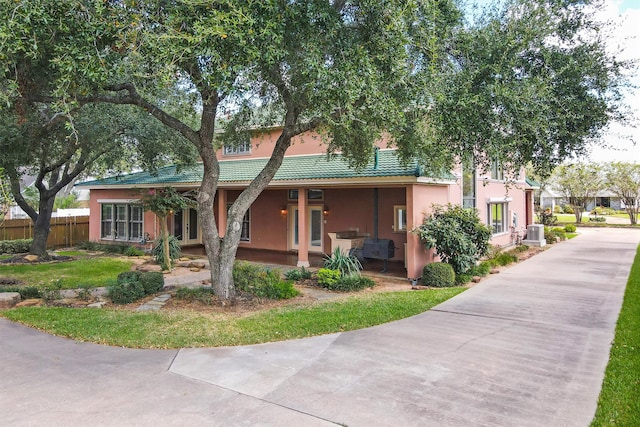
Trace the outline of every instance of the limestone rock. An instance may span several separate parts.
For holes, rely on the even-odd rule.
[[[39,257],[39,256],[31,254],[24,256],[24,259],[29,262],[33,262],[38,261]]]
[[[0,295],[0,309],[5,309],[14,307],[18,303],[20,302],[21,298],[20,294],[17,292],[2,292]]]
[[[14,307],[27,307],[38,306],[42,303],[42,299],[27,299],[25,300],[20,302]]]
[[[490,272],[490,274],[496,274],[500,273],[500,270],[496,269],[492,269]]]
[[[479,276],[475,276],[472,278],[472,282],[475,283],[479,283],[481,281],[481,277]]]

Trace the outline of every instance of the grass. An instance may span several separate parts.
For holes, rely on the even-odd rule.
[[[85,251],[74,250],[71,250],[67,251],[56,251],[52,253],[56,255],[59,256],[82,257],[87,257],[90,255]]]
[[[56,281],[65,289],[77,288],[82,286],[89,287],[104,286],[109,279],[115,279],[120,272],[129,271],[133,263],[129,260],[110,257],[95,257],[65,262],[34,264],[22,264],[0,265],[0,276],[16,278],[31,286],[46,286]]]
[[[183,310],[179,311],[139,312],[103,309],[79,309],[44,307],[24,307],[0,312],[0,316],[61,336],[81,341],[136,348],[167,348],[235,346],[299,338],[364,328],[404,318],[423,312],[463,291],[463,287],[432,290],[379,293],[354,296],[343,300],[327,302],[308,307],[292,307],[273,309],[244,317],[205,313]]]
[[[640,248],[639,246],[628,280],[622,308],[618,319],[614,341],[611,348],[609,363],[606,370],[597,410],[591,426],[608,426],[612,425],[627,426],[640,426]]]

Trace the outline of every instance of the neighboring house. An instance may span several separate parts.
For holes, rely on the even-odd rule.
[[[268,187],[251,206],[240,226],[242,231],[241,247],[269,250],[297,252],[299,266],[308,266],[309,253],[329,254],[335,246],[362,244],[363,236],[391,240],[396,249],[392,260],[405,262],[408,279],[421,277],[423,266],[436,258],[432,250],[428,252],[412,232],[432,210],[432,205],[454,203],[477,208],[482,219],[494,229],[492,244],[505,246],[513,243],[512,229],[522,231],[533,222],[533,190],[522,175],[507,188],[501,171],[497,168],[484,176],[477,176],[471,171],[459,169],[452,174],[438,177],[425,176],[417,164],[401,165],[393,149],[380,149],[361,172],[350,169],[341,155],[327,157],[326,147],[318,136],[309,134],[294,139],[279,170]],[[77,184],[77,186],[90,189],[90,240],[136,242],[153,239],[159,235],[158,224],[152,212],[146,212],[136,203],[142,190],[170,186],[182,191],[199,188],[202,174],[201,165],[179,169],[174,166],[162,167],[155,173],[142,172]],[[215,199],[215,210],[218,229],[222,235],[226,228],[228,207],[265,165],[280,130],[273,129],[239,147],[226,147],[219,151],[220,167],[219,187]],[[201,245],[202,239],[197,213],[193,208],[172,214],[170,229],[183,245]]]
[[[595,197],[587,203],[585,211],[592,211],[596,206],[610,208],[616,210],[620,210],[625,209],[625,205],[621,199],[609,190],[604,190],[597,193]],[[544,209],[549,208],[554,210],[556,206],[563,207],[569,203],[562,195],[550,189],[544,189],[540,195],[540,206]]]

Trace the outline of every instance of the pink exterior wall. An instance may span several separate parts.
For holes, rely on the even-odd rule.
[[[256,132],[251,139],[252,144],[251,153],[225,155],[222,149],[218,150],[217,155],[218,159],[223,161],[227,160],[247,158],[269,158],[272,154],[272,150],[282,130],[281,128],[277,128],[264,132]],[[308,132],[292,138],[292,142],[286,153],[287,156],[298,155],[321,154],[326,153],[327,146],[320,135],[314,132]],[[376,146],[383,148],[387,147],[387,139],[383,138],[380,142],[376,143]]]
[[[476,206],[482,222],[486,224],[488,221],[488,205],[489,201],[497,202],[502,199],[508,201],[507,226],[506,230],[502,233],[494,235],[491,240],[491,244],[495,245],[504,246],[512,244],[511,229],[513,214],[517,217],[517,229],[521,231],[526,229],[527,216],[526,197],[522,184],[510,184],[510,188],[506,188],[504,182],[498,181],[487,180],[484,185],[482,181],[478,181],[476,189]]]
[[[407,226],[407,277],[414,279],[422,276],[422,270],[425,264],[438,260],[433,250],[427,250],[416,235],[409,231],[418,227],[431,212],[433,204],[444,205],[450,202],[455,203],[456,201],[450,199],[451,186],[419,185],[408,185],[406,191],[408,221]]]
[[[100,221],[101,211],[99,200],[134,200],[139,199],[140,195],[137,190],[120,189],[102,190],[92,189],[90,193],[89,208],[90,206],[89,227],[89,241],[101,241],[100,235],[101,227]],[[155,239],[159,234],[159,225],[155,216],[152,212],[148,211],[144,213],[144,232],[149,233],[151,240]],[[112,241],[112,239],[105,239],[105,241]],[[133,242],[138,244],[138,241]]]

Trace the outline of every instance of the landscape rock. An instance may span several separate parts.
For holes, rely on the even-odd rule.
[[[189,268],[189,270],[193,272],[197,272],[201,271],[201,268],[193,267]]]
[[[42,303],[42,299],[27,299],[25,300],[20,302],[14,307],[27,307],[38,306]]]
[[[480,282],[482,278],[479,276],[475,276],[472,278],[472,282],[474,283],[478,283]]]
[[[21,298],[20,294],[17,292],[2,292],[0,295],[0,309],[5,309],[13,307],[20,302]]]
[[[35,262],[39,260],[39,256],[31,254],[24,256],[24,260],[28,261],[29,262]]]
[[[500,273],[500,270],[496,269],[492,269],[490,272],[490,274],[496,274]]]
[[[102,308],[106,303],[106,301],[100,301],[90,304],[87,305],[87,308]]]

